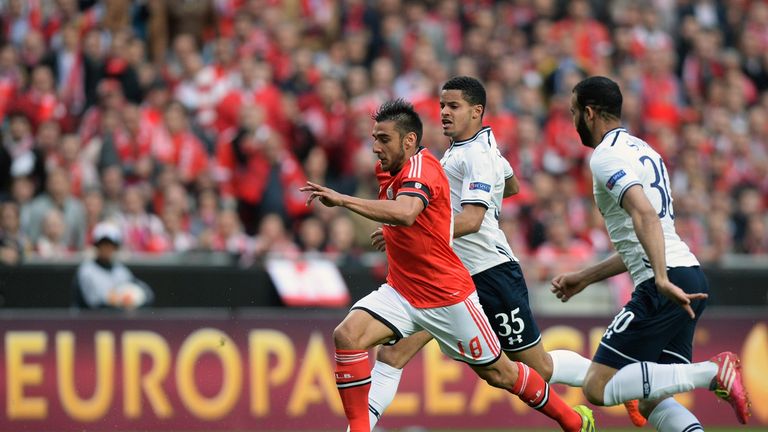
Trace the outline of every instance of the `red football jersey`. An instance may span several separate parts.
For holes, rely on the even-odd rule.
[[[419,308],[430,308],[448,306],[461,302],[476,289],[468,272],[451,247],[452,233],[452,213],[448,180],[438,160],[427,150],[422,148],[406,162],[401,170],[393,176],[381,170],[380,161],[375,168],[379,182],[379,200],[393,200],[402,194],[418,197],[424,202],[425,207],[411,227],[384,225],[383,230],[389,267],[387,282],[413,306]]]

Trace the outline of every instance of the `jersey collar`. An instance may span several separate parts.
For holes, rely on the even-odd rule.
[[[452,141],[451,145],[452,147],[459,146],[466,144],[473,141],[481,134],[487,131],[490,131],[491,128],[488,126],[484,126],[479,130],[471,137],[465,140],[459,141]]]
[[[611,146],[615,143],[617,139],[621,132],[625,132],[626,133],[627,131],[625,127],[617,127],[615,128],[610,130],[605,133],[602,138],[600,142],[600,145],[604,144],[609,136],[610,134],[615,133],[612,140]]]

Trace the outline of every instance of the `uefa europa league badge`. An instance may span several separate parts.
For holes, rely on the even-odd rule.
[[[393,191],[391,186],[387,188],[386,193],[387,199],[392,200],[393,198]]]

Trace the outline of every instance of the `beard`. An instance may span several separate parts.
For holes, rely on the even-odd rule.
[[[588,147],[592,147],[593,143],[593,135],[589,129],[586,123],[583,112],[579,117],[576,127],[577,132],[580,138],[583,145]]]
[[[404,143],[404,139],[401,138],[400,143],[400,151],[396,154],[390,159],[388,161],[387,167],[381,166],[384,170],[392,172],[399,171],[402,167],[406,161],[405,148]]]

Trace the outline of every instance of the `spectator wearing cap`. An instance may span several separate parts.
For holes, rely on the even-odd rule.
[[[119,248],[122,240],[120,229],[114,224],[110,222],[102,222],[95,226],[92,237],[95,250],[95,257],[84,260],[78,267],[73,283],[72,307],[95,309],[103,308],[129,310],[150,305],[154,299],[154,295],[150,287],[142,281],[136,278],[126,266],[115,259],[115,255]]]

